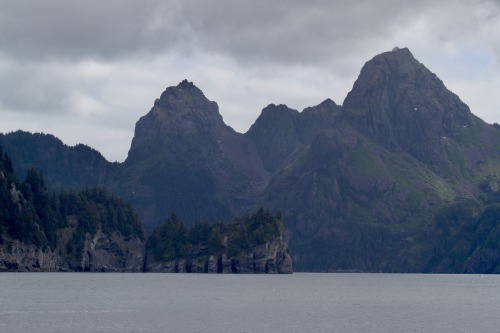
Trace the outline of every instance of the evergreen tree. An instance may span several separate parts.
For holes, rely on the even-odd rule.
[[[32,244],[39,248],[48,247],[54,249],[57,245],[57,237],[59,229],[67,227],[69,219],[75,222],[75,230],[68,248],[69,252],[77,252],[82,250],[84,240],[87,235],[93,236],[99,228],[106,234],[117,232],[125,237],[137,237],[144,241],[144,234],[141,222],[132,207],[118,198],[107,194],[103,188],[87,188],[77,192],[73,191],[69,192],[62,190],[57,194],[50,195],[45,185],[43,175],[35,169],[29,169],[25,180],[22,184],[18,183],[13,172],[12,162],[0,147],[0,244],[7,238],[17,239],[26,244]]]

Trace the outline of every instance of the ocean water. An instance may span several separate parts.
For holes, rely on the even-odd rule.
[[[385,332],[500,332],[500,275],[430,275],[408,274],[328,274],[296,273],[292,275],[243,275],[88,273],[0,273],[0,333],[61,332]]]

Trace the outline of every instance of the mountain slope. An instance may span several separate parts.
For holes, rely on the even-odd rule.
[[[382,53],[365,64],[351,91],[344,100],[342,119],[359,132],[391,151],[408,153],[418,160],[432,167],[435,172],[445,177],[455,177],[454,181],[461,182],[459,190],[465,195],[470,194],[472,183],[478,180],[468,172],[486,160],[498,157],[498,151],[495,146],[498,141],[498,132],[471,113],[468,107],[454,94],[448,90],[440,79],[414,58],[407,48],[396,49],[391,52]]]
[[[332,126],[340,114],[340,107],[329,99],[316,106],[307,108],[301,113],[295,110],[289,108],[285,105],[277,105],[272,104],[263,109],[261,114],[245,135],[253,141],[262,161],[264,167],[268,172],[273,173],[286,166],[287,162],[291,160],[296,152],[309,145],[319,132]]]
[[[21,179],[25,178],[29,169],[32,168],[42,171],[45,180],[49,189],[54,190],[58,190],[62,188],[78,189],[87,186],[105,185],[105,180],[109,173],[112,173],[117,164],[108,162],[99,152],[89,147],[82,144],[70,147],[62,143],[62,141],[50,134],[36,133],[34,134],[21,131],[17,131],[7,134],[0,134],[0,144],[12,159],[15,172]]]
[[[293,249],[295,264],[299,270],[354,270],[378,271],[396,270],[398,254],[406,244],[401,240],[416,230],[419,220],[429,218],[429,208],[450,203],[454,200],[455,194],[448,184],[425,165],[408,155],[395,154],[377,145],[351,128],[339,128],[320,134],[306,152],[290,166],[276,174],[272,179],[263,196],[263,201],[273,204],[271,208],[283,211],[291,234],[290,245]]]
[[[422,229],[433,225],[433,215],[463,198],[478,200],[484,188],[496,188],[500,174],[499,163],[500,132],[474,116],[463,102],[446,88],[440,80],[412,56],[408,49],[396,49],[377,56],[365,64],[351,91],[344,102],[340,115],[326,127],[318,130],[310,144],[295,144],[283,160],[288,160],[274,174],[263,194],[261,203],[284,212],[290,236],[290,245],[294,254],[294,264],[297,270],[316,270],[417,271],[423,269],[420,265],[428,259],[420,248],[427,240],[414,236],[422,235]],[[266,133],[279,133],[280,122],[268,122],[261,134],[253,126],[249,132],[257,143],[261,140],[269,144],[256,145],[269,151],[273,146],[272,140],[266,140]],[[280,155],[270,153],[272,159]],[[295,136],[293,142],[299,142]]]
[[[246,134],[237,133],[223,122],[216,103],[209,101],[199,89],[187,81],[166,89],[150,111],[138,121],[127,160],[121,164],[101,164],[95,154],[82,160],[96,162],[80,165],[104,165],[104,169],[80,168],[82,175],[68,175],[68,162],[46,162],[50,156],[64,156],[69,152],[44,156],[38,152],[31,158],[35,164],[61,166],[61,177],[54,172],[54,183],[85,184],[72,178],[78,176],[90,183],[104,183],[112,192],[132,202],[150,230],[173,212],[190,225],[197,221],[227,220],[260,206],[282,211],[296,270],[320,271],[449,272],[497,272],[498,253],[495,249],[498,222],[496,206],[500,201],[500,131],[497,126],[488,125],[471,113],[468,107],[406,49],[396,49],[376,56],[364,65],[342,107],[329,100],[300,112],[283,105],[268,105]],[[473,208],[466,213],[459,213],[462,202]],[[458,254],[454,261],[447,257],[450,253]],[[32,135],[35,147],[40,138]]]
[[[198,88],[188,81],[183,81],[178,86],[168,88],[155,103],[151,111],[137,122],[135,134],[128,157],[111,181],[111,189],[134,203],[137,210],[143,217],[149,229],[173,212],[189,223],[204,220],[227,220],[243,210],[254,206],[257,194],[265,183],[267,174],[263,169],[252,142],[225,124],[219,114],[217,104],[208,100]]]

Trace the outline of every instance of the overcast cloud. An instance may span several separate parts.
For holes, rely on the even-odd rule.
[[[0,132],[8,132],[20,129],[54,134],[68,144],[85,143],[99,150],[111,161],[125,159],[133,134],[135,122],[148,111],[164,89],[186,79],[194,82],[209,99],[217,102],[226,123],[241,132],[245,132],[268,103],[282,103],[299,110],[331,98],[340,105],[355,81],[363,64],[377,54],[390,50],[395,46],[409,47],[414,56],[442,79],[449,89],[458,94],[474,113],[488,122],[500,122],[500,62],[500,0],[438,1],[417,0],[412,3],[393,0],[369,1],[281,1],[206,1],[114,0],[102,1],[26,0],[0,2]]]

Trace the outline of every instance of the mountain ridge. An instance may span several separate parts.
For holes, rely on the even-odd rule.
[[[149,229],[174,212],[190,224],[197,221],[227,219],[261,205],[284,213],[295,270],[324,271],[352,270],[363,271],[408,272],[443,269],[444,265],[427,263],[429,251],[438,246],[438,239],[429,245],[422,235],[429,231],[439,231],[435,220],[440,212],[462,200],[478,202],[483,209],[489,205],[500,185],[500,131],[473,115],[468,108],[437,76],[416,60],[408,49],[404,48],[378,54],[365,64],[342,106],[328,99],[318,105],[299,112],[284,105],[269,104],[246,133],[238,133],[224,123],[216,103],[207,99],[201,90],[187,80],[165,90],[148,113],[137,122],[134,138],[126,161],[110,168],[101,184],[133,203]],[[462,220],[445,225],[459,237],[464,237],[460,229],[470,222]]]

